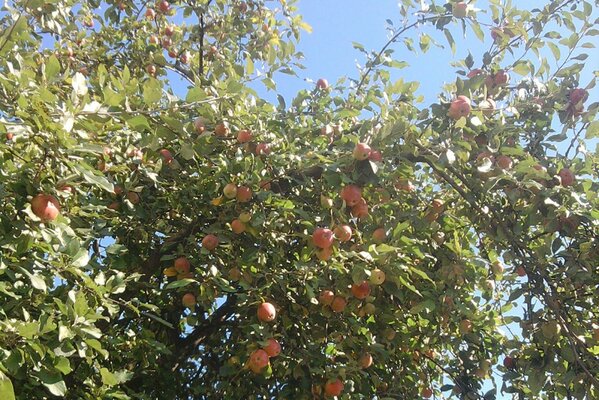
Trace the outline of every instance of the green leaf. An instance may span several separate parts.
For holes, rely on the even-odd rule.
[[[110,192],[114,192],[114,185],[110,182],[103,176],[94,174],[92,171],[86,168],[82,164],[78,164],[74,166],[82,175],[87,182],[92,184],[106,191]]]
[[[162,87],[159,81],[155,78],[151,78],[143,85],[143,98],[146,105],[151,105],[159,101],[162,97]]]
[[[1,370],[0,372],[0,398],[4,400],[15,400],[15,399],[14,389],[11,381]]]
[[[60,373],[47,371],[40,371],[39,377],[44,386],[50,391],[53,395],[63,397],[66,393],[67,390],[65,382],[64,382]]]
[[[589,124],[589,125],[586,130],[585,137],[587,139],[592,139],[598,137],[599,137],[599,121],[594,121]]]
[[[44,292],[48,289],[47,288],[45,281],[43,277],[36,274],[32,274],[30,277],[31,283],[33,287]]]
[[[60,72],[61,68],[60,64],[56,56],[55,55],[51,55],[48,59],[45,65],[45,71],[46,79],[50,81],[53,80],[56,75]]]
[[[170,283],[165,287],[165,290],[167,290],[179,288],[184,287],[192,283],[193,283],[197,282],[193,279],[186,278],[186,279],[177,280]]]
[[[113,386],[118,384],[119,382],[115,375],[110,372],[107,368],[101,368],[100,371],[101,376],[102,380],[102,383],[107,386]]]

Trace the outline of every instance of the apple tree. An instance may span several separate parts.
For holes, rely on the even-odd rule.
[[[598,4],[589,0],[549,0],[536,9],[523,2],[459,2],[399,1],[400,15],[389,27],[389,41],[378,51],[354,44],[365,59],[353,77],[308,80],[292,99],[276,94],[283,75],[300,80],[302,55],[297,46],[302,32],[311,30],[295,0],[196,0],[145,2],[126,0],[17,0],[4,3],[0,16],[0,399],[269,399],[390,399],[439,398],[590,399],[599,397],[599,127],[595,87]],[[403,54],[454,51],[456,61],[444,69],[448,82],[430,104],[423,102],[417,83],[400,78],[407,63],[394,52],[400,48]],[[463,49],[464,35],[480,40],[479,51]]]

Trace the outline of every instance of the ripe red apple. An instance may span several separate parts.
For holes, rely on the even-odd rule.
[[[464,319],[460,321],[459,326],[459,332],[463,335],[464,335],[472,331],[472,322],[468,319]]]
[[[589,95],[587,91],[585,89],[581,88],[576,88],[572,90],[571,90],[568,97],[569,97],[570,104],[577,105],[584,103],[587,99]]]
[[[509,356],[506,356],[503,361],[503,366],[508,369],[514,369],[516,364],[515,359]]]
[[[352,207],[359,203],[362,198],[361,188],[355,185],[347,185],[343,187],[340,193],[341,198],[344,200],[349,207]]]
[[[468,4],[464,2],[457,2],[459,3],[454,3],[453,6],[452,12],[454,17],[459,18],[464,18],[467,16],[468,12]]]
[[[234,219],[231,223],[231,227],[232,231],[236,234],[241,234],[241,233],[245,232],[246,227],[244,223],[238,219]]]
[[[146,67],[146,71],[149,75],[154,76],[156,75],[157,69],[155,65],[151,64],[147,66]]]
[[[151,20],[155,19],[156,15],[156,13],[153,8],[148,8],[147,10],[146,8],[145,16],[147,19],[151,19]]]
[[[432,397],[433,393],[433,391],[432,389],[427,387],[428,388],[423,388],[421,392],[421,396],[425,398],[429,398]]]
[[[118,5],[119,10],[124,11],[127,7],[128,6],[124,3],[122,2],[119,2]]]
[[[516,274],[521,277],[523,277],[527,275],[526,270],[521,266],[520,266],[516,268]]]
[[[157,35],[151,35],[149,39],[149,43],[152,44],[156,45],[159,44],[160,40]]]
[[[357,283],[352,285],[351,290],[353,296],[360,300],[364,299],[369,296],[371,290],[370,289],[369,283],[366,281],[362,281],[361,283]]]
[[[263,349],[265,350],[269,357],[275,357],[279,355],[281,351],[281,347],[279,343],[276,339],[272,338],[267,339],[267,344]]]
[[[373,358],[371,354],[369,353],[363,353],[359,360],[359,364],[362,369],[366,369],[370,367],[373,363]]]
[[[240,12],[240,13],[244,14],[243,13],[247,12],[248,8],[247,2],[243,1],[239,3],[238,8]]]
[[[174,260],[174,267],[177,271],[179,273],[186,273],[190,271],[190,264],[189,260],[185,257],[180,257]]]
[[[470,79],[476,76],[483,74],[483,70],[479,69],[480,68],[475,68],[468,72],[467,77],[467,78],[471,78]]]
[[[564,168],[559,171],[558,175],[560,178],[561,185],[565,187],[573,185],[575,181],[575,176],[573,172],[568,168]]]
[[[238,188],[237,187],[234,183],[228,183],[223,189],[223,193],[226,198],[231,199],[235,198],[237,195]]]
[[[276,316],[276,311],[275,306],[268,302],[265,302],[260,304],[257,310],[257,316],[260,321],[265,322],[271,322],[275,320]]]
[[[170,10],[170,3],[166,0],[161,0],[163,1],[159,1],[157,5],[158,9],[163,13],[168,13]]]
[[[357,143],[353,151],[353,157],[358,160],[366,160],[369,156],[371,152],[371,149],[369,145],[365,143]]]
[[[166,164],[171,164],[174,159],[174,158],[171,152],[167,149],[161,149],[160,152],[160,154],[164,160]]]
[[[182,302],[183,306],[190,309],[194,307],[196,303],[196,297],[191,293],[186,293],[182,298]]]
[[[266,351],[262,349],[258,349],[250,354],[249,363],[250,367],[254,373],[259,373],[263,369],[269,364],[269,356]]]
[[[223,122],[222,122],[218,124],[217,124],[214,129],[214,132],[216,136],[223,137],[227,136],[229,132],[229,129],[227,125]]]
[[[331,305],[335,296],[333,291],[329,290],[323,290],[319,295],[319,303],[325,305]]]
[[[172,39],[168,37],[163,37],[161,41],[161,44],[164,49],[168,49],[172,44]]]
[[[127,193],[127,199],[134,205],[139,203],[140,201],[140,197],[138,193],[130,191],[130,192]]]
[[[202,240],[202,247],[206,249],[208,251],[212,251],[218,246],[219,242],[219,241],[218,237],[212,234],[207,234]]]
[[[507,170],[512,168],[513,164],[513,163],[512,159],[508,156],[504,155],[499,155],[496,159],[496,163],[499,168],[503,170]]]
[[[341,242],[345,242],[350,240],[352,236],[352,230],[350,226],[348,225],[339,225],[335,227],[334,232],[335,237]]]
[[[187,51],[185,51],[185,52],[181,54],[179,59],[182,64],[188,64],[189,61],[191,57],[191,54]],[[217,126],[218,128],[218,125]]]
[[[6,140],[10,141],[11,140],[14,138],[14,134],[11,132],[7,132],[6,136]]]
[[[259,143],[256,145],[255,154],[258,155],[269,155],[271,152],[270,146],[266,143]]]
[[[324,389],[325,395],[328,397],[333,397],[338,396],[342,393],[343,389],[343,384],[341,380],[339,379],[331,379],[333,380],[328,380],[325,384]]]
[[[329,84],[327,80],[323,78],[321,78],[317,80],[316,85],[317,89],[321,90],[325,90],[329,88]]]
[[[172,58],[177,58],[178,54],[176,50],[172,49],[171,48],[168,52],[168,56]]]
[[[34,214],[44,222],[51,221],[55,220],[58,216],[60,212],[60,206],[58,200],[54,196],[47,194],[37,194],[31,201],[31,209]]]
[[[382,154],[380,151],[376,150],[371,150],[369,157],[369,161],[370,160],[374,162],[381,162],[382,160]]]
[[[368,205],[365,200],[365,199],[361,198],[358,203],[354,205],[351,209],[351,214],[355,217],[359,219],[366,218],[369,214],[369,210]]]
[[[120,206],[119,202],[115,201],[113,202],[112,202],[106,207],[108,208],[115,211],[119,209],[120,207]]]
[[[245,186],[241,186],[237,188],[236,196],[237,200],[237,201],[242,203],[249,202],[251,199],[253,194],[251,189],[249,187]]]
[[[385,241],[387,236],[386,232],[384,228],[377,228],[372,234],[373,241],[374,241],[377,243],[381,243]]]
[[[331,309],[335,312],[338,313],[342,312],[345,308],[347,304],[347,302],[345,298],[340,296],[335,296],[332,301],[330,307],[331,305]]]
[[[253,137],[252,133],[248,130],[240,130],[237,135],[237,139],[239,143],[246,143],[251,141]]]
[[[330,229],[326,228],[317,228],[313,233],[312,238],[314,245],[320,248],[329,248],[333,244],[334,238],[334,233]]]
[[[171,25],[168,25],[164,30],[164,35],[169,36],[169,37],[174,35],[175,31],[175,27]]]
[[[451,103],[448,112],[448,116],[453,119],[456,120],[469,115],[471,111],[471,103],[469,98],[465,96],[461,95],[454,99]]]
[[[205,130],[205,122],[203,118],[201,117],[197,117],[194,121],[194,128],[196,131],[196,132],[200,134],[204,132]]]
[[[372,285],[376,285],[377,286],[383,284],[386,279],[386,275],[385,272],[380,269],[376,268],[371,271],[369,281]]]
[[[317,249],[316,254],[317,258],[322,261],[328,261],[331,257],[333,253],[333,251],[332,247],[327,247],[329,248],[321,248]]]

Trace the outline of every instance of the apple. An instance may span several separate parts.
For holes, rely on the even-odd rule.
[[[369,145],[365,143],[357,143],[354,148],[353,153],[353,157],[357,160],[366,160],[369,156],[371,152],[371,149]]]
[[[250,212],[241,212],[239,216],[239,220],[244,223],[248,223],[251,219],[252,216]]]
[[[432,397],[433,393],[433,390],[430,388],[423,388],[421,392],[421,396],[425,398],[429,398]]]
[[[499,155],[496,159],[496,164],[500,169],[505,170],[511,169],[513,165],[513,163],[512,159],[508,156],[504,155]]]
[[[335,312],[338,313],[342,312],[345,308],[347,304],[347,302],[345,298],[341,296],[335,296],[332,301],[330,307],[331,305],[331,309]]]
[[[161,149],[160,152],[160,154],[166,163],[169,164],[174,160],[174,158],[171,152],[167,149]]]
[[[382,284],[385,282],[386,276],[385,272],[380,269],[376,268],[371,271],[370,274],[369,282],[373,285],[377,286]]]
[[[267,339],[267,344],[263,349],[265,350],[269,357],[274,357],[278,356],[281,352],[281,347],[279,343],[276,339],[272,338]]]
[[[239,281],[242,275],[242,273],[240,269],[236,267],[232,267],[228,272],[228,276],[230,280],[235,281]]]
[[[54,196],[47,194],[37,194],[31,201],[31,209],[34,214],[44,222],[51,221],[55,220],[58,216],[60,212],[60,205],[58,201]]]
[[[332,247],[327,247],[329,248],[321,248],[317,249],[316,254],[317,258],[322,261],[328,261],[332,255],[333,251]]]
[[[320,304],[327,305],[331,305],[335,296],[333,291],[329,290],[324,290],[320,292],[318,300]]]
[[[468,72],[467,77],[467,78],[471,78],[470,79],[482,74],[483,74],[483,70],[478,68],[475,68]]]
[[[382,160],[382,154],[380,151],[376,150],[371,150],[369,157],[368,156],[369,160],[370,160],[374,162],[381,162]]]
[[[468,4],[464,2],[459,2],[453,4],[452,12],[454,17],[459,18],[464,18],[467,16],[468,12]]]
[[[221,137],[227,136],[229,132],[229,129],[225,122],[221,122],[215,126],[214,131],[215,135]]]
[[[472,323],[471,321],[467,319],[464,319],[460,321],[459,326],[459,330],[460,334],[464,335],[471,332],[472,330]]]
[[[147,10],[146,8],[145,16],[146,18],[151,20],[155,19],[156,15],[155,9],[149,8]]]
[[[246,227],[244,223],[238,219],[234,219],[231,223],[231,227],[232,231],[236,234],[241,234],[241,233],[245,232]]]
[[[575,176],[573,172],[568,168],[564,168],[559,171],[558,175],[560,179],[561,185],[565,187],[573,185],[575,181]]]
[[[570,104],[577,105],[582,105],[587,99],[589,95],[587,91],[588,90],[586,90],[582,88],[576,88],[571,90],[568,97],[569,97]]]
[[[501,42],[502,39],[506,34],[503,27],[497,26],[498,27],[493,27],[490,32],[491,36],[495,43]]]
[[[238,190],[237,186],[233,183],[228,183],[223,189],[223,193],[226,198],[231,199],[235,198],[237,195],[237,190]]]
[[[125,3],[121,2],[119,2],[118,5],[119,10],[124,11],[126,9],[127,5]]]
[[[370,289],[369,283],[366,281],[361,281],[363,282],[353,284],[351,288],[351,291],[354,297],[358,299],[362,300],[369,296],[371,290]]]
[[[169,25],[164,29],[163,34],[170,37],[171,36],[173,36],[175,32],[175,27],[171,25]]]
[[[514,369],[516,365],[516,363],[515,359],[509,356],[506,356],[503,361],[503,366],[508,369]]]
[[[504,269],[504,267],[502,263],[498,260],[497,260],[491,264],[491,271],[496,275],[500,275],[503,273]]]
[[[250,367],[254,373],[259,373],[263,369],[269,364],[269,355],[264,349],[258,349],[250,354],[249,363]]]
[[[524,267],[520,266],[516,268],[516,274],[521,277],[523,277],[527,275],[527,273]]]
[[[240,186],[239,188],[238,186],[236,193],[236,197],[237,201],[242,203],[249,202],[251,199],[253,194],[251,189],[249,187],[245,186]]]
[[[237,135],[237,141],[240,143],[246,143],[251,141],[253,137],[252,133],[248,130],[240,130]]]
[[[159,44],[160,40],[158,36],[156,35],[151,35],[149,39],[149,43],[155,45]]]
[[[212,251],[218,246],[219,242],[219,241],[218,237],[212,234],[207,234],[202,240],[202,247],[208,251]]]
[[[439,199],[434,199],[431,204],[431,207],[433,212],[438,214],[444,211],[444,204],[443,200]]]
[[[159,10],[163,13],[168,13],[170,10],[170,4],[167,0],[163,0],[159,2],[158,2],[157,6]]]
[[[191,54],[187,51],[185,51],[185,52],[181,54],[179,59],[182,64],[188,64],[189,61],[191,57]],[[215,130],[216,132],[216,127]],[[218,125],[217,126],[218,128]]]
[[[268,155],[272,152],[271,151],[269,144],[265,143],[259,143],[256,145],[255,154],[258,155]]]
[[[239,3],[238,8],[240,12],[240,13],[244,14],[243,13],[247,12],[248,8],[247,2],[243,1]]]
[[[94,26],[94,21],[90,16],[83,21],[83,25],[88,28],[93,28]]]
[[[350,240],[352,236],[352,230],[350,226],[348,225],[339,225],[335,227],[334,232],[335,237],[341,242],[346,242]]]
[[[177,58],[178,54],[174,49],[170,49],[168,52],[168,56],[172,58]]]
[[[553,340],[558,338],[561,331],[561,326],[555,321],[549,321],[541,325],[541,331],[543,335],[544,338],[548,340]]]
[[[451,103],[448,112],[448,116],[454,120],[458,120],[463,117],[465,117],[469,115],[471,111],[471,103],[469,98],[465,96],[461,95],[454,99]]]
[[[7,132],[6,135],[6,140],[10,141],[11,140],[14,138],[14,134],[11,132]]]
[[[174,260],[174,267],[178,273],[186,273],[190,271],[190,264],[189,260],[185,257],[180,257]]]
[[[332,208],[333,204],[333,200],[331,198],[321,194],[320,199],[321,206],[326,209],[328,209]]]
[[[332,379],[334,380],[329,380],[325,383],[324,388],[325,395],[328,397],[332,397],[339,396],[342,392],[344,387],[342,381],[339,379]]]
[[[329,248],[333,244],[334,238],[334,233],[330,229],[326,228],[318,228],[312,233],[312,238],[314,245],[320,248]]]
[[[132,191],[127,193],[127,199],[134,205],[139,203],[140,201],[140,197],[138,193]]]
[[[326,90],[329,88],[329,84],[327,80],[323,78],[321,78],[317,80],[316,85],[317,89],[322,90]]]
[[[120,206],[119,202],[115,201],[113,202],[112,202],[106,207],[108,208],[115,211],[119,209],[120,207]]]
[[[262,322],[271,322],[275,320],[276,316],[276,311],[275,306],[268,302],[264,302],[259,305],[259,306],[257,310],[257,315],[258,319]]]
[[[340,194],[341,198],[345,201],[348,206],[352,207],[358,204],[362,198],[361,188],[355,185],[347,185],[342,188]]]
[[[204,132],[205,130],[205,122],[203,118],[201,117],[197,117],[194,121],[194,128],[196,131],[196,132],[200,134]]]
[[[183,306],[190,309],[194,307],[196,303],[196,297],[191,293],[186,293],[182,298],[182,302]]]
[[[362,369],[366,369],[370,367],[373,363],[373,358],[371,354],[369,353],[363,353],[359,360],[359,364]]]
[[[168,37],[163,37],[161,41],[161,44],[164,49],[168,49],[172,44],[172,39]]]
[[[355,218],[360,219],[367,217],[369,214],[369,210],[368,205],[364,199],[360,198],[359,202],[352,207],[351,209],[351,213]]]
[[[155,65],[151,64],[151,65],[146,66],[146,71],[149,75],[154,76],[156,75],[157,69]]]
[[[509,75],[507,71],[503,70],[499,70],[493,77],[493,84],[496,86],[501,86],[507,84],[509,81]]]
[[[385,241],[387,237],[387,234],[384,228],[380,227],[382,228],[378,228],[373,231],[372,236],[374,242],[377,243],[381,243]]]

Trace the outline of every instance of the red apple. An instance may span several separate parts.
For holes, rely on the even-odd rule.
[[[275,357],[279,355],[281,351],[281,347],[279,343],[276,339],[272,338],[267,339],[267,344],[263,349],[265,350],[269,357]]]
[[[320,248],[330,248],[333,243],[334,239],[334,235],[332,231],[327,228],[317,228],[313,233],[312,238],[314,245]]]
[[[355,185],[348,185],[343,187],[340,194],[341,197],[346,203],[349,207],[352,207],[359,203],[362,198],[361,188]]]
[[[276,311],[275,306],[268,302],[265,302],[260,304],[257,310],[257,315],[258,319],[262,322],[271,322],[275,320],[276,316]]]
[[[342,381],[339,379],[332,379],[334,380],[329,380],[325,383],[324,390],[326,396],[328,397],[332,397],[339,396],[342,392],[344,387]]]
[[[155,19],[156,15],[156,13],[153,8],[148,8],[147,10],[146,8],[145,16],[147,19],[151,19],[151,20]]]
[[[582,105],[587,99],[589,95],[587,91],[585,89],[581,88],[576,88],[572,90],[571,90],[568,97],[571,104],[576,105]]]
[[[235,198],[237,195],[238,188],[237,187],[234,183],[228,183],[223,189],[223,193],[226,198],[231,199]]]
[[[266,351],[262,349],[258,349],[250,354],[249,363],[250,367],[254,373],[259,373],[263,369],[269,364],[269,356]]]
[[[14,138],[14,134],[11,132],[7,132],[6,136],[6,140],[10,141],[11,140]]]
[[[159,10],[163,13],[168,13],[170,10],[170,4],[167,0],[163,0],[159,2],[158,2],[157,6]]]
[[[353,157],[358,160],[366,160],[369,156],[371,152],[371,149],[369,145],[365,143],[357,143],[353,151]]]
[[[251,199],[253,194],[251,189],[249,187],[245,186],[241,186],[237,188],[236,196],[237,200],[237,201],[242,203],[249,202]]]
[[[234,219],[231,223],[231,228],[234,233],[239,234],[245,232],[246,227],[244,223],[238,219]]]
[[[471,321],[467,319],[464,319],[460,321],[459,326],[459,332],[463,335],[464,335],[472,331],[472,325]]]
[[[331,305],[331,309],[335,312],[338,313],[342,312],[345,308],[347,304],[347,302],[345,298],[340,296],[335,296],[332,301],[330,307]]]
[[[164,30],[164,35],[169,36],[169,37],[174,35],[175,31],[175,30],[174,26],[168,25]]]
[[[353,206],[351,210],[351,213],[355,218],[360,219],[367,217],[369,214],[369,210],[368,205],[365,200],[361,198],[358,203]]]
[[[516,364],[515,359],[509,356],[506,356],[503,361],[503,366],[508,369],[514,369]]]
[[[369,161],[370,160],[374,162],[381,162],[382,160],[382,154],[380,151],[376,150],[371,150],[369,157]]]
[[[359,364],[362,369],[366,369],[370,367],[373,363],[373,358],[371,354],[369,353],[365,353],[360,357],[359,362]]]
[[[319,260],[324,261],[328,261],[332,255],[333,251],[332,247],[327,247],[329,248],[320,248],[316,250],[316,255]]]
[[[345,242],[350,240],[352,236],[352,230],[350,226],[346,225],[339,225],[335,227],[334,232],[336,238],[341,242]]]
[[[204,132],[205,130],[205,123],[203,118],[201,117],[199,117],[194,120],[194,128],[196,131],[196,132],[200,134]]]
[[[470,79],[476,76],[483,74],[483,72],[481,69],[475,68],[477,69],[473,69],[467,73],[467,78],[471,78]]]
[[[160,40],[157,35],[151,35],[149,39],[149,43],[152,44],[156,45],[159,44]]]
[[[316,85],[317,89],[321,90],[325,90],[329,88],[329,84],[327,80],[323,78],[321,78],[317,80]]]
[[[37,194],[31,201],[31,209],[34,214],[44,222],[51,221],[55,220],[58,216],[60,212],[60,206],[58,200],[54,196],[47,194]]]
[[[180,257],[174,260],[174,267],[177,271],[179,273],[186,273],[190,271],[190,263],[186,257]]]
[[[132,191],[127,193],[127,199],[134,205],[139,203],[140,201],[140,197],[138,193],[136,192],[132,192]]]
[[[160,154],[164,160],[166,164],[171,164],[174,159],[172,154],[169,150],[165,149],[161,149],[160,152]]]
[[[504,70],[499,70],[493,77],[493,82],[495,86],[501,86],[507,84],[509,81],[509,74]]]
[[[454,3],[453,6],[452,13],[453,11],[453,16],[457,18],[464,18],[467,16],[468,12],[468,4],[464,2],[457,2],[459,3]]]
[[[456,120],[469,115],[471,110],[471,103],[469,98],[465,96],[461,95],[455,99],[451,102],[448,113],[448,116],[453,119]]]
[[[507,170],[512,168],[513,164],[513,163],[512,159],[508,156],[504,155],[499,155],[496,159],[496,163],[499,168],[503,170]]]
[[[526,271],[522,266],[518,266],[516,269],[516,274],[521,277],[523,277],[527,275]]]
[[[188,64],[189,61],[191,57],[191,54],[187,51],[185,51],[185,52],[181,54],[179,59],[182,64]],[[217,126],[218,128],[218,125]],[[216,131],[216,128],[215,129]]]
[[[319,303],[325,305],[331,305],[335,296],[333,291],[329,290],[323,290],[319,295]]]
[[[216,136],[223,137],[227,136],[229,132],[229,129],[226,123],[222,122],[218,124],[217,124],[214,129],[214,132]]]
[[[369,296],[371,290],[370,289],[369,283],[366,281],[362,281],[361,283],[357,283],[352,285],[351,290],[352,294],[358,299],[362,300]]]
[[[157,69],[155,65],[151,64],[147,66],[146,67],[146,71],[149,75],[154,76],[156,75]]]
[[[377,243],[381,243],[385,241],[387,236],[386,232],[384,228],[378,228],[373,232],[372,236],[373,240]]]
[[[182,298],[182,303],[186,308],[190,308],[190,309],[194,307],[196,303],[196,297],[191,293],[186,293]]]
[[[425,398],[429,398],[432,397],[433,393],[433,390],[430,388],[423,388],[421,392],[421,396]]]
[[[161,41],[162,46],[164,49],[168,49],[172,44],[172,39],[168,37],[163,37]]]
[[[270,146],[266,143],[259,143],[256,145],[255,154],[258,155],[269,155],[271,152]]]
[[[559,171],[558,175],[560,178],[561,185],[565,187],[573,185],[575,181],[575,176],[573,172],[568,168],[564,168]]]
[[[212,234],[207,234],[202,240],[202,247],[206,249],[208,251],[212,251],[218,246],[219,242],[219,241],[218,237]]]
[[[237,139],[239,143],[246,143],[251,141],[253,137],[252,133],[248,130],[240,130],[237,135]]]

